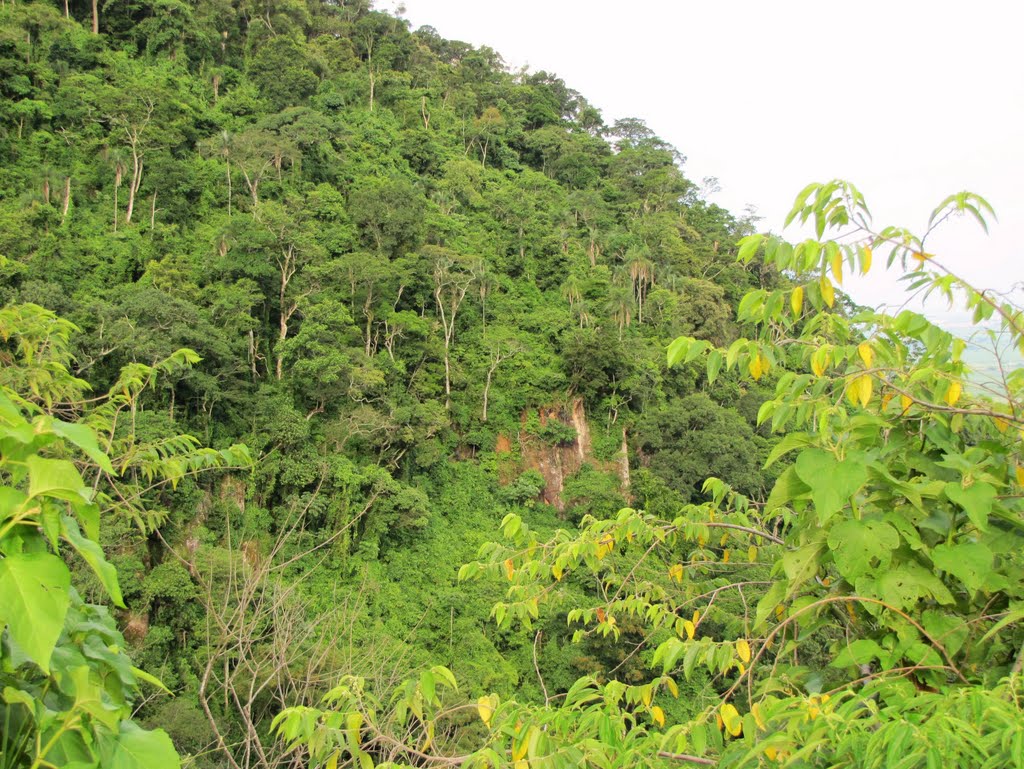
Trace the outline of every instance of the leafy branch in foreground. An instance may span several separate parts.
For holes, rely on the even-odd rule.
[[[499,629],[529,628],[564,610],[577,639],[620,638],[626,624],[642,638],[634,652],[655,669],[643,684],[626,684],[608,669],[534,705],[480,697],[476,722],[467,720],[453,680],[435,668],[399,690],[393,703],[367,701],[357,681],[346,681],[318,708],[288,709],[276,721],[280,735],[307,748],[317,764],[517,767],[697,765],[823,767],[972,765],[989,767],[1024,766],[1021,671],[1024,654],[1024,506],[1021,438],[1024,373],[1009,374],[999,398],[968,388],[963,342],[917,313],[846,312],[836,296],[847,268],[870,272],[874,250],[890,247],[889,261],[905,264],[910,288],[965,302],[979,324],[997,316],[1003,333],[1024,350],[1020,310],[968,285],[924,249],[929,233],[952,214],[972,215],[984,224],[992,208],[968,192],[949,197],[934,211],[924,236],[893,227],[873,230],[865,200],[852,184],[837,181],[805,188],[786,221],[812,222],[817,236],[793,245],[776,236],[751,236],[740,241],[740,260],[761,256],[791,278],[789,286],[752,292],[739,305],[740,319],[758,332],[722,350],[690,337],[669,346],[668,365],[702,365],[710,385],[724,369],[775,383],[775,396],[761,407],[758,420],[785,434],[767,461],[787,463],[766,500],[751,500],[712,478],[703,487],[711,501],[685,507],[670,521],[629,507],[610,520],[584,519],[580,529],[542,537],[515,514],[502,521],[503,542],[490,543],[459,574],[464,580],[489,576],[507,581],[506,597],[491,611]],[[680,682],[709,679],[719,698],[695,714],[671,719]]]
[[[163,365],[182,365],[195,357],[187,351],[176,354],[171,362],[125,372],[115,392],[99,403],[83,400],[86,384],[68,373],[68,342],[75,327],[37,306],[25,305],[0,309],[0,333],[6,346],[0,350],[5,365],[0,383],[0,596],[0,767],[112,767],[156,769],[181,765],[173,745],[164,730],[143,731],[132,719],[134,696],[143,682],[163,689],[159,680],[135,667],[124,651],[125,641],[106,607],[85,603],[73,585],[72,560],[88,566],[108,599],[118,608],[125,609],[117,572],[99,545],[100,521],[109,513],[128,514],[145,526],[144,490],[132,477],[144,478],[153,488],[175,482],[184,472],[248,460],[242,446],[213,456],[185,436],[159,446],[141,444],[117,427],[121,412],[134,413],[137,397]]]

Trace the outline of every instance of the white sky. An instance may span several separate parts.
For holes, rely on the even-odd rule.
[[[862,0],[852,3],[823,0],[635,0],[623,3],[605,0],[403,0],[412,29],[429,24],[445,37],[495,48],[510,66],[552,71],[601,110],[607,124],[621,117],[637,116],[689,158],[685,168],[689,178],[718,177],[722,190],[711,199],[740,215],[746,203],[757,206],[762,228],[778,230],[797,192],[808,182],[840,177],[853,181],[864,193],[878,225],[897,224],[921,231],[932,208],[950,193],[966,189],[985,195],[1000,216],[989,237],[961,220],[929,242],[945,263],[983,287],[1005,290],[1024,277],[1024,181],[1024,4],[1011,0]],[[903,301],[895,280],[879,275],[849,290],[864,304]],[[395,8],[392,0],[378,0],[379,8]]]

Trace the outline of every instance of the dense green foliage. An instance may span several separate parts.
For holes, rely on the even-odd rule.
[[[623,438],[631,455],[633,491],[666,510],[701,496],[703,477],[716,472],[749,493],[762,496],[774,476],[759,470],[770,445],[753,424],[763,394],[733,377],[731,389],[704,394],[705,376],[666,376],[663,347],[680,333],[724,343],[736,336],[735,305],[746,290],[775,284],[774,271],[735,263],[735,241],[752,229],[703,199],[680,169],[684,158],[636,119],[606,126],[597,110],[552,74],[508,72],[495,52],[452,41],[356,2],[194,3],[20,3],[0,8],[0,298],[12,308],[39,305],[76,324],[62,364],[99,393],[117,391],[124,367],[155,366],[188,347],[199,360],[166,367],[132,398],[130,434],[168,461],[199,446],[171,437],[186,433],[215,448],[243,441],[256,459],[252,476],[184,473],[176,485],[149,489],[99,528],[108,559],[120,571],[124,606],[113,611],[136,664],[158,676],[177,696],[150,695],[137,711],[141,723],[165,727],[181,753],[199,766],[278,766],[297,759],[269,734],[270,719],[283,706],[313,702],[343,674],[361,674],[381,691],[429,662],[444,662],[472,689],[541,698],[531,640],[483,627],[496,587],[455,585],[455,574],[507,512],[516,511],[541,530],[619,509],[628,496],[621,479]],[[580,674],[601,671],[620,651],[601,641],[566,648],[557,621],[545,633],[540,663],[549,686],[565,690]],[[81,394],[43,410],[70,421],[87,417]],[[740,450],[721,463],[695,456],[721,439]],[[540,470],[580,447],[580,456],[556,479]],[[78,592],[100,603],[102,588],[84,574]],[[693,450],[682,453],[665,437],[685,432]]]
[[[0,7],[0,361],[1,587],[2,767],[173,765],[163,728],[187,766],[244,768],[352,764],[603,766],[674,763],[815,766],[933,766],[937,756],[992,767],[1024,762],[1020,709],[1020,378],[1008,377],[999,402],[964,392],[960,343],[919,316],[861,313],[836,292],[844,268],[869,270],[872,249],[892,245],[919,287],[958,298],[1020,340],[1021,316],[941,270],[910,231],[872,228],[857,190],[841,183],[808,187],[793,212],[817,234],[794,247],[707,202],[681,169],[686,159],[635,118],[605,126],[598,111],[553,74],[507,71],[499,56],[373,10],[366,1],[28,3]],[[989,214],[985,201],[964,194],[946,200],[933,217]]]

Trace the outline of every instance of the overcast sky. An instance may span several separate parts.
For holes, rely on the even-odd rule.
[[[879,224],[897,224],[921,230],[931,209],[948,194],[965,188],[988,197],[1000,218],[989,236],[959,221],[931,242],[944,261],[983,287],[1005,289],[1024,278],[1024,117],[1024,4],[1012,0],[979,0],[970,4],[945,0],[861,0],[855,4],[813,0],[633,0],[629,2],[589,0],[403,0],[411,26],[432,25],[442,36],[496,49],[510,66],[552,71],[602,111],[606,123],[628,116],[638,117],[687,156],[686,171],[690,178],[718,177],[722,190],[711,199],[739,214],[748,203],[757,207],[763,229],[779,229],[796,193],[808,182],[842,176],[860,186]],[[865,304],[903,301],[895,282],[877,277],[851,291]],[[392,9],[397,3],[379,0],[378,7]]]

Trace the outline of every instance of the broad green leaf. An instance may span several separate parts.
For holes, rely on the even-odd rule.
[[[64,536],[92,569],[104,587],[114,604],[120,608],[125,608],[121,591],[119,585],[116,568],[106,560],[104,553],[98,543],[83,536],[75,519],[65,514],[62,518]]]
[[[987,546],[981,543],[964,542],[956,544],[939,544],[931,553],[936,568],[948,572],[960,580],[970,592],[974,592],[983,586],[993,563],[993,554]]]
[[[966,488],[957,483],[947,483],[944,490],[947,497],[966,511],[969,519],[979,530],[986,531],[988,527],[988,517],[992,510],[993,503],[997,495],[995,488],[986,483],[976,482]]]
[[[181,764],[170,737],[161,729],[145,731],[130,721],[122,721],[116,739],[101,746],[103,757],[102,766],[106,769],[180,769]]]
[[[804,448],[808,446],[813,442],[813,438],[805,433],[799,432],[795,432],[787,435],[775,445],[769,454],[763,466],[765,469],[771,466],[776,461],[785,454],[798,448]]]
[[[970,628],[963,618],[936,610],[928,610],[922,613],[922,624],[928,634],[943,645],[950,655],[954,655],[959,651],[970,634]]]
[[[99,447],[95,432],[86,425],[78,423],[67,423],[54,418],[49,425],[54,433],[67,440],[79,448],[91,459],[95,462],[104,470],[109,473],[114,473],[113,468],[108,457]]]
[[[793,500],[809,492],[810,488],[800,480],[795,467],[790,466],[779,476],[765,505],[764,512],[768,514],[786,505]]]
[[[864,574],[887,568],[891,560],[892,551],[899,547],[900,538],[896,530],[889,524],[881,521],[849,519],[840,522],[833,527],[829,533],[828,540],[838,570],[849,582]]]
[[[26,655],[48,674],[51,656],[62,629],[70,601],[70,574],[65,564],[54,554],[37,552],[11,555],[0,561],[0,627],[6,624],[12,637]]]
[[[802,452],[797,458],[795,465],[797,475],[810,488],[817,515],[819,525],[823,525],[849,502],[850,498],[866,483],[868,478],[866,466],[861,458],[849,456],[841,462],[832,454],[820,449],[809,449]]]
[[[36,456],[29,456],[26,461],[29,471],[29,496],[34,497],[42,495],[55,497],[72,502],[90,502],[92,492],[87,488],[74,464],[69,461],[43,458]]]
[[[936,576],[916,563],[904,563],[882,574],[876,581],[879,597],[887,603],[899,609],[906,609],[914,605],[919,599],[933,597],[941,604],[951,604],[955,601],[948,590]]]
[[[830,664],[834,667],[846,667],[854,665],[863,665],[871,663],[874,659],[878,659],[883,655],[883,651],[874,640],[867,639],[859,639],[841,647],[839,652]]]
[[[817,572],[821,562],[821,557],[825,549],[825,543],[820,541],[810,543],[792,551],[785,553],[782,558],[782,564],[787,577],[791,585],[790,592],[802,583],[814,576]]]
[[[428,670],[422,673],[420,677],[420,688],[423,694],[424,699],[429,703],[434,701],[436,696],[436,684],[434,676],[432,672]]]
[[[709,384],[713,384],[717,378],[723,363],[723,358],[718,349],[712,349],[708,356],[707,365],[707,375]]]

